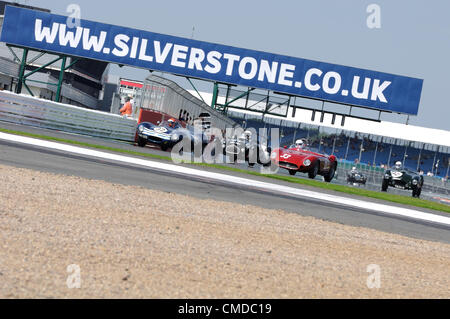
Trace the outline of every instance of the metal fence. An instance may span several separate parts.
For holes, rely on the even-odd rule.
[[[56,102],[24,95],[17,94],[5,91],[0,91],[0,120],[3,121],[46,128],[55,129],[61,131],[129,141],[134,141],[137,123],[134,119],[125,118],[121,116],[117,115]]]

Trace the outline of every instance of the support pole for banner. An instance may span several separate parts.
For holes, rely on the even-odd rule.
[[[31,90],[26,83],[24,79],[23,82],[22,81],[24,87],[25,87],[29,94],[34,97],[34,95]]]
[[[249,90],[241,94],[235,98],[226,103],[224,106],[227,107],[232,103],[237,100],[245,96],[247,96],[247,99],[245,108],[247,108],[248,96],[250,92],[254,90],[254,88],[249,88],[251,89],[247,89]]]
[[[64,71],[66,71],[74,66],[79,60],[78,58],[74,59],[75,58],[71,58],[71,63],[66,67],[65,67]]]
[[[23,53],[20,67],[19,72],[18,85],[17,83],[16,92],[18,94],[20,94],[22,90],[22,87],[24,79],[24,75],[26,64],[27,59],[28,55],[28,49],[24,48],[26,49],[23,49]]]
[[[37,68],[32,71],[31,71],[25,75],[23,75],[23,79],[25,82],[26,78],[27,78],[33,74],[43,69],[44,69],[54,63],[61,59],[60,57],[57,58]]]
[[[216,107],[216,105],[218,97],[218,83],[216,82],[214,82],[213,95],[212,97],[211,108],[215,109]]]
[[[17,55],[8,44],[7,47],[13,56],[14,58],[14,62],[18,61],[16,62],[20,63],[21,61]]]
[[[66,67],[66,61],[67,57],[63,55],[62,59],[61,66],[58,83],[56,94],[56,99],[55,97],[56,102],[61,102],[61,94],[64,76],[65,71]]]
[[[207,104],[204,100],[202,96],[197,89],[189,77],[186,77],[186,78],[191,85],[193,87],[197,94],[204,103]]]

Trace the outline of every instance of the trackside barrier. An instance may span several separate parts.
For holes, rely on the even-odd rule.
[[[0,91],[0,121],[10,122],[20,124],[52,129],[68,132],[120,140],[134,141],[137,123],[136,120],[118,115],[55,102],[20,94],[16,94],[8,91]]]

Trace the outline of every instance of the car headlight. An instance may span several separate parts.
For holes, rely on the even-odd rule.
[[[138,127],[139,132],[143,132],[144,128],[144,126],[142,125]]]
[[[271,159],[276,159],[277,155],[277,153],[276,152],[272,152],[270,156]]]
[[[177,134],[172,134],[171,136],[171,140],[174,141],[178,140],[179,139],[179,135]]]
[[[309,166],[311,163],[312,162],[308,159],[305,159],[303,163],[304,166]]]

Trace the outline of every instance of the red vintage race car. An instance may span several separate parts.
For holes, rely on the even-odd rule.
[[[295,175],[297,172],[308,173],[309,178],[314,179],[318,175],[323,176],[326,182],[330,182],[333,178],[335,174],[337,166],[337,158],[333,155],[326,155],[315,152],[309,149],[305,142],[296,141],[296,144],[294,144],[289,147],[275,149],[271,154],[271,159],[274,164],[289,171],[290,175]]]

